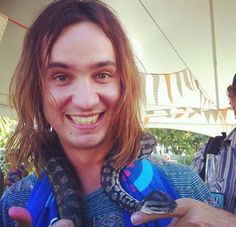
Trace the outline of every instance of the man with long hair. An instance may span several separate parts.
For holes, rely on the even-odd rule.
[[[142,99],[142,87],[141,78],[136,65],[129,41],[120,23],[110,8],[105,4],[99,1],[59,0],[53,2],[45,8],[27,32],[20,61],[11,82],[10,95],[18,116],[18,124],[7,145],[8,160],[17,166],[23,163],[26,168],[35,168],[35,175],[31,175],[12,186],[0,201],[1,210],[0,219],[0,226],[14,226],[15,220],[19,226],[55,226],[67,223],[73,226],[131,226],[138,223],[137,218],[140,213],[132,214],[140,210],[151,211],[142,205],[148,203],[151,209],[161,209],[157,211],[170,213],[177,210],[175,200],[182,197],[187,197],[206,202],[210,197],[210,193],[197,174],[188,167],[156,160],[150,154],[155,147],[155,138],[143,131],[140,118],[140,103]],[[170,219],[164,219],[157,221],[152,221],[153,215],[149,214],[142,220],[148,222],[147,226],[165,226],[170,223]],[[15,195],[21,195],[20,199]],[[163,203],[158,202],[163,199]]]

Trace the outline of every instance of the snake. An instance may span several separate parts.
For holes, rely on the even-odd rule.
[[[80,190],[80,183],[73,170],[69,161],[64,154],[62,148],[58,147],[44,150],[41,154],[41,156],[43,163],[43,169],[52,185],[58,207],[59,219],[67,219],[72,220],[76,227],[83,227],[82,214],[83,207]],[[116,169],[113,162],[108,158],[104,163],[101,174],[101,184],[108,196],[122,208],[132,213],[140,210],[148,214],[165,213],[173,212],[178,204],[168,195],[164,192],[158,190],[154,190],[140,201],[131,196],[123,189],[119,179],[122,168]],[[148,156],[152,153],[155,142],[152,135],[146,134],[141,137],[141,150],[137,159],[142,159]]]
[[[176,209],[177,205],[176,201],[167,194],[159,190],[155,190],[151,192],[147,195],[140,201],[136,199],[130,195],[123,189],[119,179],[120,179],[120,175],[122,168],[116,169],[114,166],[114,162],[108,159],[104,164],[102,171],[101,178],[101,183],[105,191],[113,201],[117,203],[120,207],[126,210],[131,213],[133,213],[140,210],[148,214],[160,214],[173,212]],[[141,150],[138,159],[142,159],[148,156],[153,152],[153,148],[155,141],[152,135],[146,134],[142,137],[141,144]]]

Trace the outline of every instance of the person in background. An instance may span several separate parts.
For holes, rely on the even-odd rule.
[[[213,155],[211,159],[211,166],[209,166],[209,169],[214,168],[214,171],[211,171],[211,175],[207,177],[207,185],[212,193],[217,197],[219,201],[223,201],[222,207],[226,210],[235,214],[236,214],[236,128],[234,128],[228,135],[224,140],[222,144],[218,155]],[[191,167],[200,174],[202,170],[204,163],[204,153],[206,148],[206,144],[203,144],[199,149],[196,154],[192,162]],[[227,87],[227,94],[229,99],[229,103],[234,112],[236,117],[236,73],[233,79],[232,84]]]
[[[119,21],[110,7],[99,1],[60,0],[54,1],[45,8],[32,25],[27,32],[20,61],[11,82],[10,94],[18,116],[18,124],[7,145],[8,160],[17,166],[21,162],[27,168],[35,167],[35,173],[19,181],[11,186],[0,201],[0,226],[15,226],[15,220],[18,227],[45,226],[132,226],[138,224],[137,219],[142,212],[133,207],[150,193],[163,191],[164,211],[172,213],[179,210],[175,203],[180,198],[187,197],[207,203],[210,198],[210,192],[197,174],[187,166],[176,164],[154,159],[151,154],[156,144],[154,137],[143,130],[140,117],[140,107],[142,92],[141,76],[138,71],[129,41]],[[172,219],[166,218],[156,221],[151,214],[142,220],[148,223],[144,226],[167,226]],[[157,207],[159,201],[150,196],[152,206]]]

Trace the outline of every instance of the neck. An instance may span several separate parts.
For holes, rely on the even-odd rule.
[[[67,157],[70,161],[71,162],[80,181],[81,189],[82,194],[85,195],[95,191],[101,187],[100,179],[101,177],[101,172],[104,161],[107,154],[110,150],[110,148],[106,147],[99,148],[87,149],[73,149],[67,150],[64,148]]]

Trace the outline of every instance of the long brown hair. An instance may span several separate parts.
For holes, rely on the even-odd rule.
[[[59,0],[53,2],[45,8],[29,29],[26,35],[24,42],[23,50],[20,61],[13,76],[10,86],[10,97],[18,115],[18,123],[15,131],[9,140],[7,146],[8,156],[8,160],[17,165],[24,163],[27,168],[33,164],[38,172],[40,169],[40,150],[45,146],[49,146],[51,142],[56,135],[49,132],[49,126],[43,112],[42,97],[42,77],[44,70],[46,60],[50,55],[54,44],[64,28],[70,25],[87,21],[93,22],[103,30],[112,43],[116,55],[117,71],[120,78],[121,90],[121,97],[117,106],[111,127],[112,137],[116,152],[112,154],[118,167],[130,162],[138,155],[140,148],[140,139],[142,132],[140,116],[141,84],[141,77],[137,68],[129,41],[119,21],[112,10],[105,4],[99,1]]]

